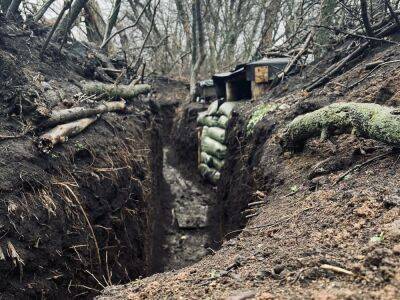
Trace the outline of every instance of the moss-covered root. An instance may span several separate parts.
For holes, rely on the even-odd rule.
[[[400,146],[400,115],[398,115],[398,110],[376,104],[358,103],[340,103],[330,105],[315,111],[298,117],[288,124],[282,137],[281,145],[285,149],[293,150],[301,148],[308,139],[319,136],[324,137],[328,134],[350,132],[354,132],[361,137],[373,139],[394,146]]]
[[[122,85],[106,84],[98,82],[89,82],[84,84],[83,85],[83,89],[85,93],[89,95],[96,94],[96,95],[105,94],[112,98],[119,97],[126,100],[131,100],[142,94],[145,94],[151,91],[151,86],[146,84],[130,85]]]

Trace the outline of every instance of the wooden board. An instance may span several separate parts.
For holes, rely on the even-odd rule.
[[[267,83],[260,83],[252,82],[251,86],[252,90],[252,98],[254,99],[258,99],[266,95],[270,89],[270,85]]]
[[[269,81],[269,71],[268,66],[257,66],[259,67],[255,67],[255,83],[265,83]]]

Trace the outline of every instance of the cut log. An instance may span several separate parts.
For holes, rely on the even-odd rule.
[[[60,110],[51,112],[49,119],[44,122],[40,127],[48,127],[73,121],[80,119],[94,116],[103,113],[118,111],[124,111],[126,108],[126,101],[116,101],[114,102],[106,102],[97,106],[92,108],[80,107],[76,107],[68,109]]]
[[[311,138],[334,133],[354,132],[359,136],[366,138],[373,139],[395,147],[400,147],[400,112],[396,109],[375,104],[367,103],[340,103],[330,105],[310,113],[295,118],[286,128],[281,140],[281,144],[284,149],[294,150],[302,147],[307,140]]]
[[[149,93],[151,90],[151,86],[147,84],[142,84],[133,86],[129,85],[122,85],[106,84],[98,82],[92,82],[83,84],[83,89],[86,94],[90,95],[94,94],[98,95],[105,94],[112,98],[119,97],[126,100],[130,100],[135,98],[139,95]]]
[[[68,138],[76,135],[80,133],[96,121],[99,118],[97,117],[86,118],[75,121],[70,123],[59,125],[49,131],[41,136],[40,135],[39,142],[39,147],[43,152],[48,153],[56,144],[66,142]]]

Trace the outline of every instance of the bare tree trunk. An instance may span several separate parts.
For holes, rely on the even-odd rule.
[[[275,25],[278,19],[278,14],[280,10],[281,6],[281,0],[272,0],[271,2],[267,4],[265,11],[264,21],[262,29],[262,34],[260,43],[257,51],[258,56],[268,48],[272,46],[273,46],[273,32],[275,28]]]
[[[371,25],[369,20],[368,13],[368,6],[366,0],[360,0],[361,15],[366,32],[367,35],[373,37],[374,35],[374,33]]]
[[[193,0],[192,5],[192,13],[193,17],[192,28],[192,61],[190,81],[190,96],[191,100],[194,100],[196,92],[196,85],[200,69],[206,57],[205,50],[205,39],[203,23],[201,11],[201,4],[200,0]]]
[[[22,0],[12,0],[12,1],[7,11],[6,16],[7,19],[14,18],[18,11],[18,9]]]
[[[52,28],[46,39],[40,54],[41,58],[43,56],[51,40],[65,13],[70,7],[71,2],[65,2],[63,7],[57,18],[57,19]]]
[[[63,18],[59,26],[56,31],[55,35],[56,39],[60,40],[64,38],[63,37],[67,35],[72,28],[74,23],[78,17],[81,11],[84,7],[88,1],[89,0],[74,0],[72,4],[69,12],[67,16]]]
[[[105,31],[106,24],[101,14],[101,10],[97,1],[98,0],[89,0],[84,8],[85,12],[85,22],[87,33],[87,37],[89,41],[99,44],[101,43],[104,35]]]
[[[34,16],[34,20],[37,22],[41,19],[50,7],[55,1],[56,0],[49,0],[47,1],[46,1]]]
[[[323,26],[326,28],[321,28],[317,30],[316,35],[315,41],[317,45],[316,46],[315,53],[316,57],[320,58],[324,54],[326,46],[330,42],[329,31],[326,27],[332,27],[334,12],[336,5],[336,0],[322,0],[321,4],[319,25]]]
[[[175,4],[177,9],[178,15],[178,19],[182,26],[185,34],[186,40],[186,44],[187,46],[190,45],[191,41],[191,29],[189,17],[185,8],[182,0],[175,0]]]
[[[121,0],[114,0],[113,6],[109,17],[103,39],[103,44],[102,42],[101,48],[103,48],[111,34],[112,30],[114,27],[117,21],[121,5]]]

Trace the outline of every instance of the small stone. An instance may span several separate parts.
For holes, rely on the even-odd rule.
[[[49,83],[44,81],[44,82],[41,83],[44,90],[46,91],[52,89],[52,87]]]
[[[385,237],[386,237],[391,240],[400,241],[400,219],[399,219],[385,226]]]
[[[400,255],[400,244],[396,244],[393,248],[393,253],[397,255]]]
[[[281,265],[277,265],[279,266],[275,266],[273,270],[275,274],[279,275],[285,268],[285,266]]]
[[[256,274],[256,278],[261,280],[266,278],[272,275],[273,274],[269,271],[265,270],[261,270]]]
[[[391,195],[389,196],[385,196],[383,200],[383,203],[388,207],[396,206],[400,206],[400,196],[396,195]]]
[[[368,205],[369,204],[365,203],[363,205],[355,210],[355,212],[358,216],[363,217],[373,217],[375,214]]]

